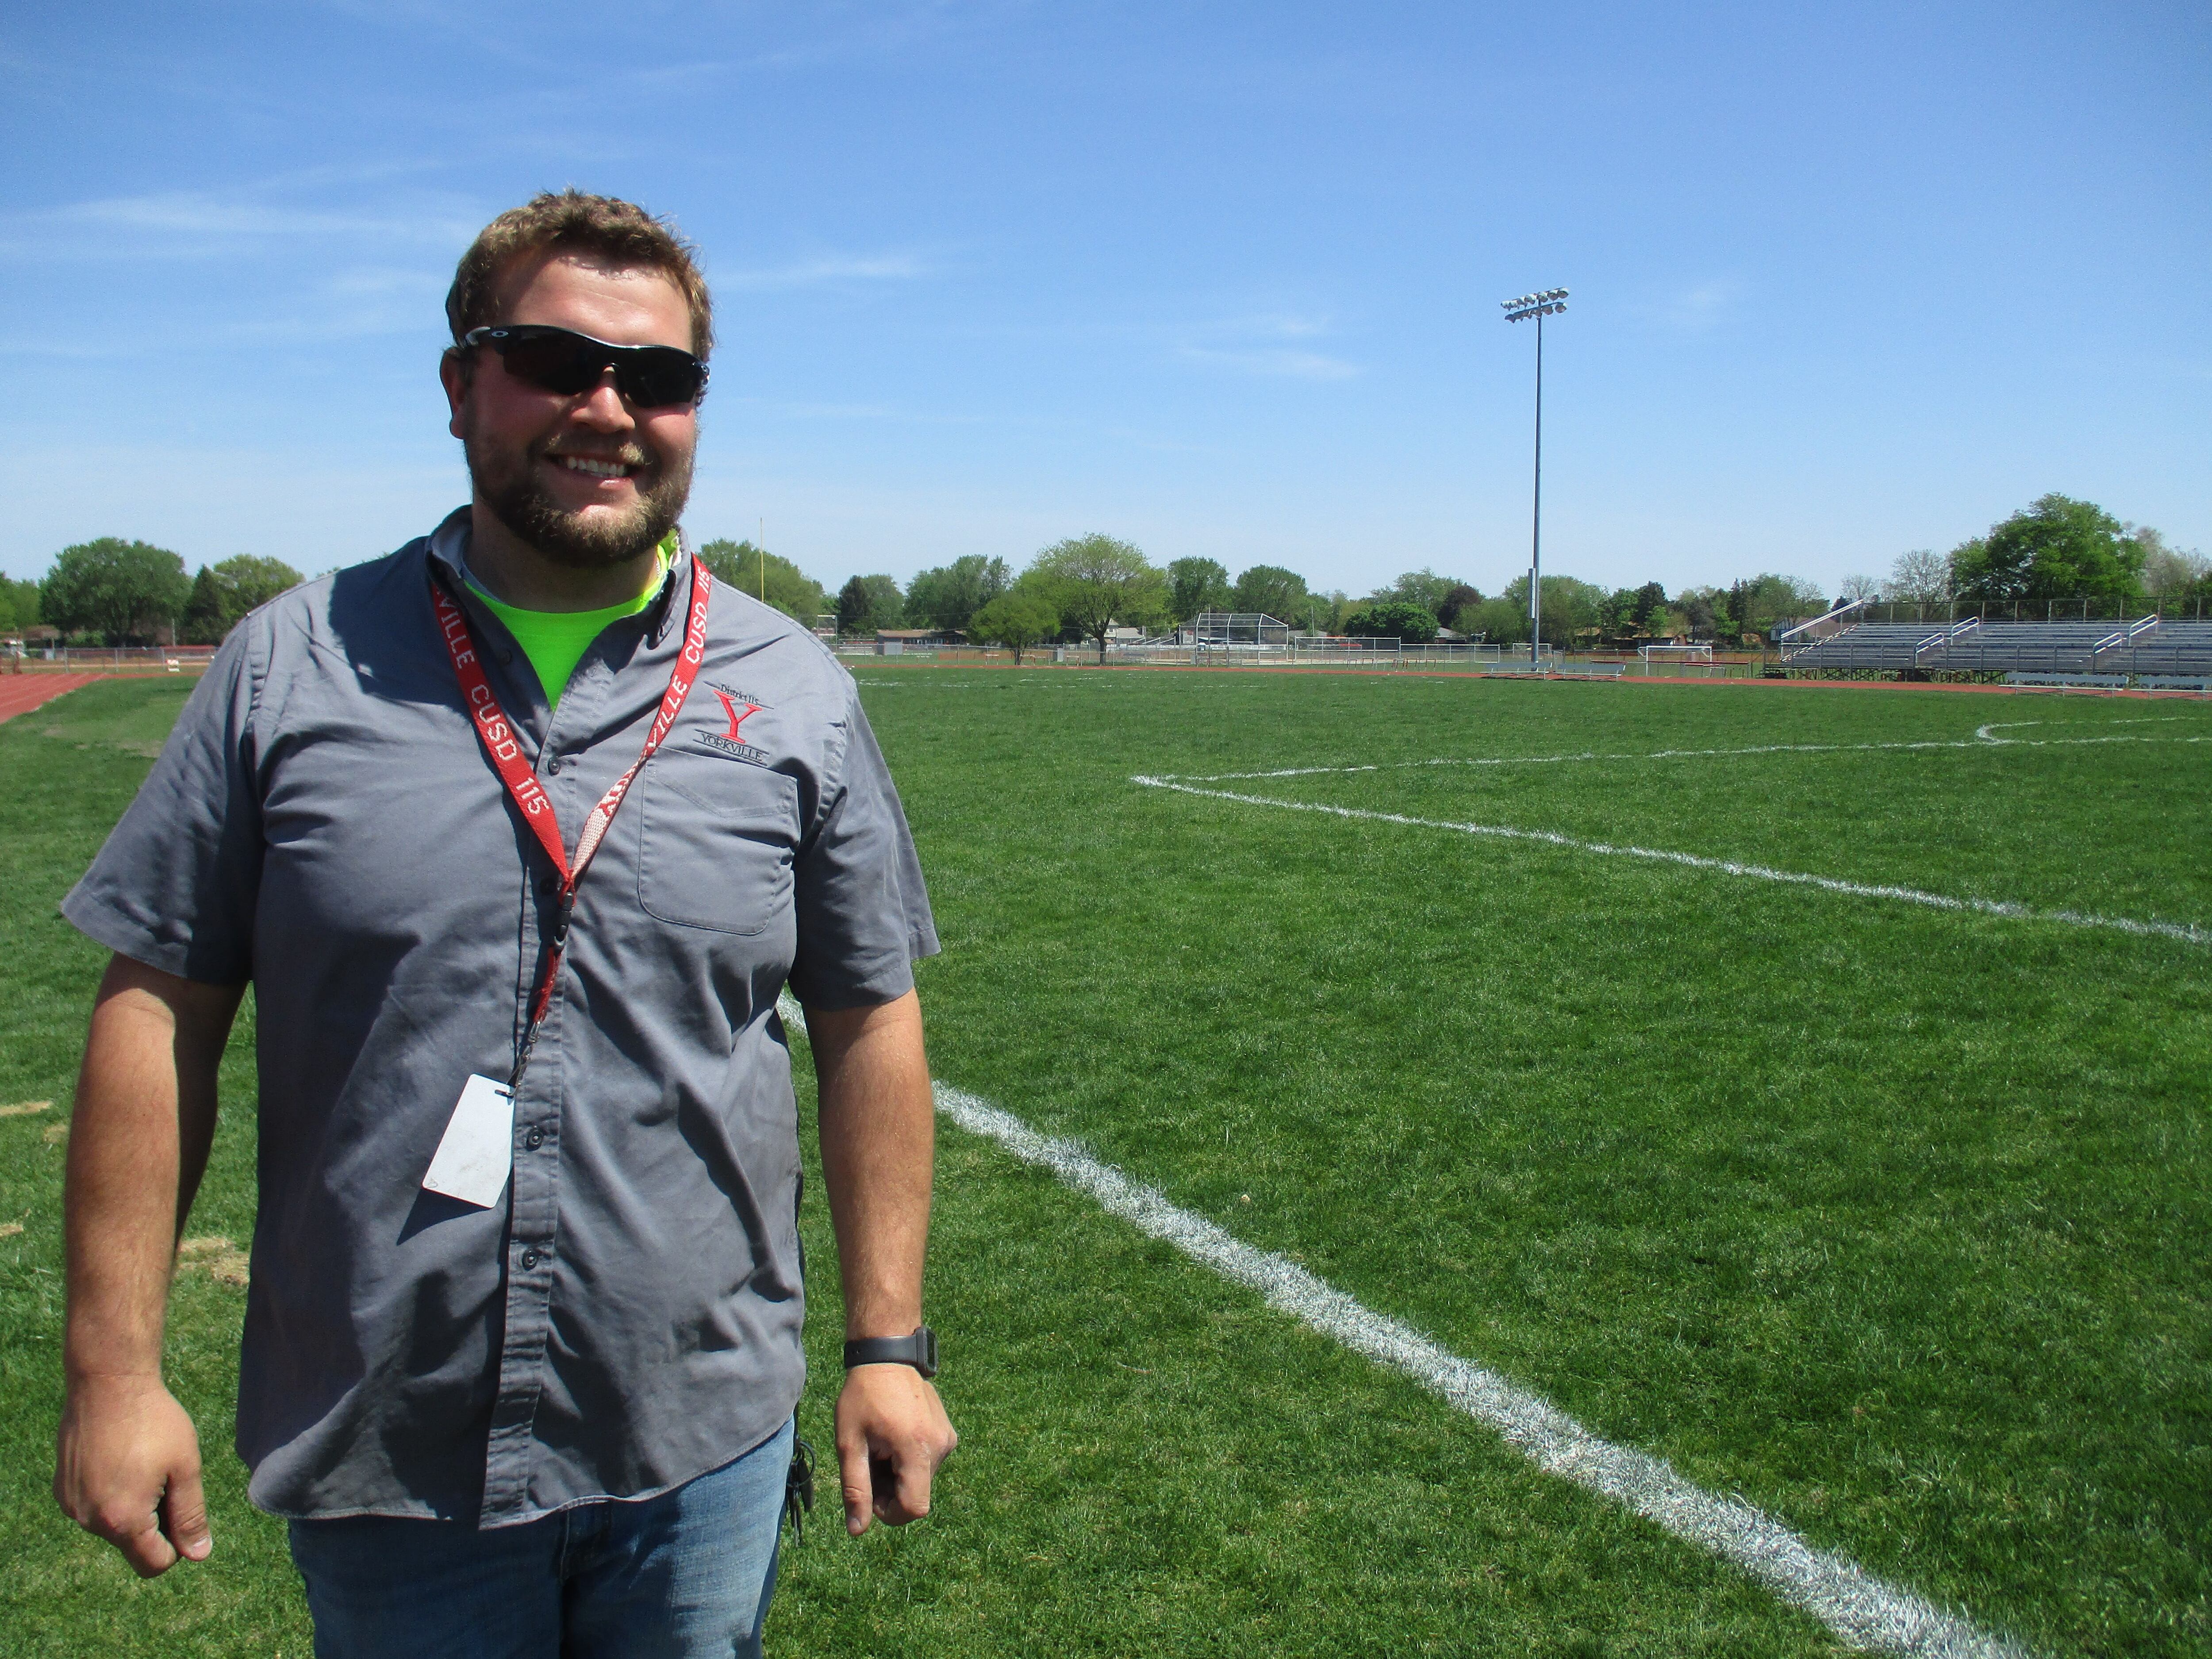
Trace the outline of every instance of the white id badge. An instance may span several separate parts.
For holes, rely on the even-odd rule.
[[[422,1183],[423,1188],[480,1207],[489,1207],[498,1200],[508,1180],[513,1151],[513,1109],[511,1091],[506,1085],[479,1074],[470,1075]]]

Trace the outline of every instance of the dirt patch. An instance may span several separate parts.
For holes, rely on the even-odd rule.
[[[25,1230],[22,1224],[15,1222],[0,1224],[0,1238],[10,1237],[21,1234]]]
[[[49,1126],[42,1132],[41,1139],[46,1146],[59,1146],[67,1140],[70,1127],[65,1121]]]
[[[51,1109],[52,1103],[49,1101],[35,1101],[0,1106],[0,1118],[9,1118],[27,1115],[46,1111]]]
[[[249,1282],[249,1256],[236,1248],[226,1236],[205,1236],[183,1240],[177,1249],[179,1269],[204,1268],[217,1283],[242,1287]]]

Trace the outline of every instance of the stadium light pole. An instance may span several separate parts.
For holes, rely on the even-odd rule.
[[[1528,294],[1501,303],[1510,324],[1533,318],[1537,321],[1535,380],[1534,501],[1532,512],[1532,555],[1530,604],[1532,671],[1540,664],[1540,517],[1542,331],[1544,316],[1565,312],[1569,291],[1561,288]]]

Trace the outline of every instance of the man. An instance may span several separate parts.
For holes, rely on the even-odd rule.
[[[848,1530],[926,1514],[933,1471],[953,1446],[920,1304],[933,1123],[911,962],[938,945],[903,813],[848,676],[805,630],[708,575],[673,528],[687,495],[712,332],[708,295],[684,244],[633,205],[569,191],[501,215],[464,257],[447,305],[453,340],[441,372],[473,484],[471,504],[390,557],[294,590],[244,620],[217,655],[143,788],[64,910],[114,955],[99,992],[76,1099],[68,1175],[69,1311],[56,1494],[147,1577],[210,1553],[194,1428],[160,1377],[170,1264],[212,1138],[217,1061],[246,982],[257,988],[260,1182],[236,1429],[256,1504],[287,1518],[323,1655],[757,1653],[803,1373],[795,1107],[776,1000],[787,981],[805,1008],[819,1082],[823,1175],[844,1276],[848,1367],[836,1423]]]

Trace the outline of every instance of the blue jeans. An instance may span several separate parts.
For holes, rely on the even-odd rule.
[[[651,1499],[588,1502],[533,1522],[484,1531],[468,1522],[379,1516],[291,1522],[290,1551],[307,1586],[318,1659],[757,1659],[775,1580],[781,1512],[795,1431],[789,1422],[765,1443],[725,1466]]]

